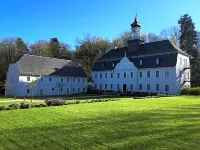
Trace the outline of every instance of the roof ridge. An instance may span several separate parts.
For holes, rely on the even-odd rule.
[[[46,58],[55,59],[59,60],[72,61],[74,60],[66,59],[55,58],[53,57],[41,56],[28,54],[24,54],[23,57],[24,55],[37,57]]]

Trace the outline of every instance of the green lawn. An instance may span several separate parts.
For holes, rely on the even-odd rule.
[[[130,98],[122,99],[118,101],[95,103],[71,105],[65,106],[38,108],[24,110],[2,111],[0,113],[0,150],[15,149],[13,150],[34,149],[100,149],[118,149],[122,150],[129,149],[164,149],[177,150],[200,149],[200,97],[168,97],[170,98],[140,99],[134,100]]]

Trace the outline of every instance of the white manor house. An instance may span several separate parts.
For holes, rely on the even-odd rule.
[[[67,60],[47,57],[24,54],[20,59],[10,65],[7,74],[7,81],[10,86],[7,90],[7,94],[11,96],[31,96],[31,90],[27,83],[35,81],[36,83],[36,87],[33,91],[33,95],[36,96],[60,95],[65,95],[69,94],[87,92],[87,78],[86,74],[83,69],[77,64],[71,60]]]
[[[189,55],[175,46],[173,46],[169,40],[165,40],[161,41],[146,43],[141,39],[141,26],[138,21],[136,16],[134,21],[131,25],[131,35],[128,41],[128,47],[116,48],[109,50],[106,54],[101,57],[97,59],[94,65],[92,73],[92,78],[94,82],[94,87],[96,90],[105,91],[109,90],[113,91],[130,92],[151,92],[173,94],[179,94],[181,88],[186,87],[190,87],[190,64]]]

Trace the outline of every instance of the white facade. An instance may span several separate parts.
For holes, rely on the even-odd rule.
[[[117,64],[113,70],[103,71],[93,71],[92,74],[92,78],[95,84],[94,88],[98,90],[108,90],[126,92],[138,92],[136,91],[143,92],[153,92],[160,93],[175,94],[179,94],[180,91],[182,87],[190,87],[190,66],[189,57],[178,53],[177,58],[177,63],[175,67],[169,67],[151,68],[147,68],[137,69],[133,63],[126,57],[123,57],[119,63]],[[155,60],[155,63],[159,63],[159,60]]]
[[[69,94],[87,92],[87,78],[85,77],[75,77],[61,76],[57,76],[47,75],[43,76],[35,75],[36,76],[30,75],[20,75],[18,70],[18,66],[16,63],[10,65],[9,68],[7,75],[7,80],[10,86],[7,90],[7,94],[13,96],[23,96],[23,97],[27,96],[31,96],[31,89],[27,86],[28,83],[36,80],[37,88],[33,90],[33,95],[36,96],[40,96],[59,95],[65,95]],[[63,86],[59,90],[58,86],[57,86],[60,82]]]

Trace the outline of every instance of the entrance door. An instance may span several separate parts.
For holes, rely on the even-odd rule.
[[[125,84],[123,84],[123,93],[126,93],[127,91],[127,85]]]
[[[43,90],[41,88],[40,92],[40,96],[43,96]]]

